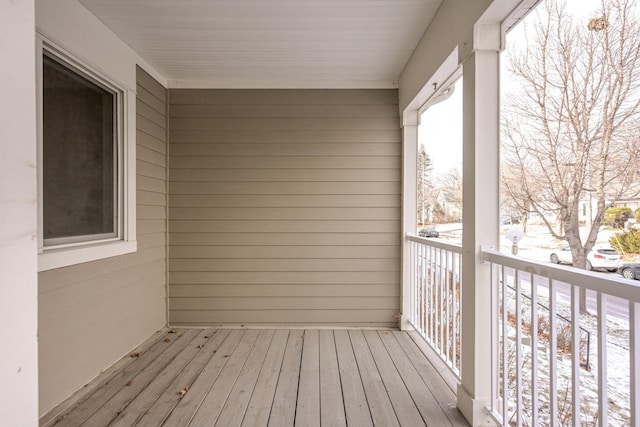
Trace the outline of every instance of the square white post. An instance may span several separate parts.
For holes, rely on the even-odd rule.
[[[463,214],[464,220],[462,266],[462,326],[461,383],[458,388],[458,408],[473,426],[493,424],[488,413],[491,396],[492,348],[491,289],[489,264],[481,264],[480,249],[483,244],[498,247],[499,187],[499,56],[501,41],[501,29],[499,24],[477,25],[474,29],[474,45],[472,51],[460,50],[460,61],[463,67]]]
[[[2,121],[0,128],[0,214],[0,303],[0,323],[3,327],[2,348],[0,352],[0,424],[8,426],[38,426],[37,297],[37,225],[35,59],[35,6],[33,0],[15,1],[0,1],[0,49],[4,57],[0,72],[0,114]]]
[[[401,254],[402,266],[401,287],[401,308],[402,312],[399,323],[400,329],[405,330],[412,329],[409,320],[411,305],[411,293],[409,288],[411,283],[411,273],[410,245],[405,238],[406,234],[415,232],[417,221],[416,201],[417,195],[417,151],[418,129],[418,110],[405,114],[402,131],[403,145],[403,157],[402,172],[403,176],[402,187],[402,196]]]

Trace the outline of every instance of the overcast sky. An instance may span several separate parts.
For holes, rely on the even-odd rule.
[[[449,99],[433,106],[423,113],[419,130],[418,145],[423,144],[432,161],[434,177],[445,174],[452,168],[462,169],[462,89],[461,80],[459,80],[454,93]],[[600,0],[567,0],[568,11],[577,19],[583,19],[587,20],[596,16]],[[523,39],[522,25],[518,25],[507,36],[507,49],[517,47],[518,41]],[[509,86],[508,73],[503,71],[501,75],[502,79],[501,85]],[[530,20],[535,17],[535,10],[526,19]],[[503,52],[503,62],[506,57]]]

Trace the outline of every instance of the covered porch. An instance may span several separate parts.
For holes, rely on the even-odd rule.
[[[4,225],[0,256],[3,278],[0,299],[0,321],[9,327],[0,373],[0,417],[9,425],[77,425],[83,422],[120,425],[143,424],[144,416],[171,425],[261,421],[266,425],[318,424],[385,425],[482,425],[500,421],[495,352],[498,339],[493,309],[497,288],[484,252],[498,247],[499,59],[504,35],[537,1],[386,1],[366,19],[360,18],[369,3],[314,2],[315,15],[292,1],[274,2],[251,1],[252,9],[227,1],[214,26],[195,10],[169,1],[145,3],[62,0],[2,2],[0,42],[13,61],[3,69],[3,112],[8,124],[0,130],[6,155],[0,156]],[[43,54],[108,87],[118,96],[119,163],[117,236],[108,241],[47,245],[43,238],[41,88]],[[420,111],[460,75],[464,81],[464,239],[461,247],[438,246],[415,237],[416,145]],[[457,258],[456,268],[429,282],[439,286],[438,292],[426,289],[426,275],[450,266],[447,260]],[[252,44],[227,20],[237,16],[254,30]],[[265,21],[288,37],[264,45]],[[217,25],[224,30],[216,44],[200,38]],[[427,268],[427,252],[450,253]],[[293,40],[315,25],[309,45]],[[238,60],[233,49],[249,45],[254,49]],[[334,35],[357,36],[347,43]],[[204,9],[214,3],[195,1]],[[413,249],[414,242],[431,249]]]

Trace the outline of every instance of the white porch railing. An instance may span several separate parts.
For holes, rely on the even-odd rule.
[[[483,260],[491,263],[493,336],[492,414],[499,424],[521,426],[640,426],[640,287],[638,282],[620,278],[616,275],[585,271],[504,255],[494,250],[483,250]],[[589,314],[579,314],[579,288],[587,290]],[[588,346],[584,330],[591,332]]]
[[[410,297],[410,305],[409,322],[424,338],[434,351],[449,368],[456,378],[460,379],[461,331],[461,246],[411,235],[406,236],[410,248],[411,271],[409,287]]]

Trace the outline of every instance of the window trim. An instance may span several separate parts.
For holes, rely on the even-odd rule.
[[[137,251],[136,232],[136,169],[135,109],[136,95],[134,91],[108,77],[109,73],[85,62],[41,35],[36,34],[37,138],[38,210],[38,272],[130,253]],[[45,246],[43,236],[43,137],[42,62],[45,51],[76,72],[105,85],[116,92],[117,115],[116,122],[118,137],[117,146],[118,152],[117,167],[118,215],[117,236],[113,237]]]

